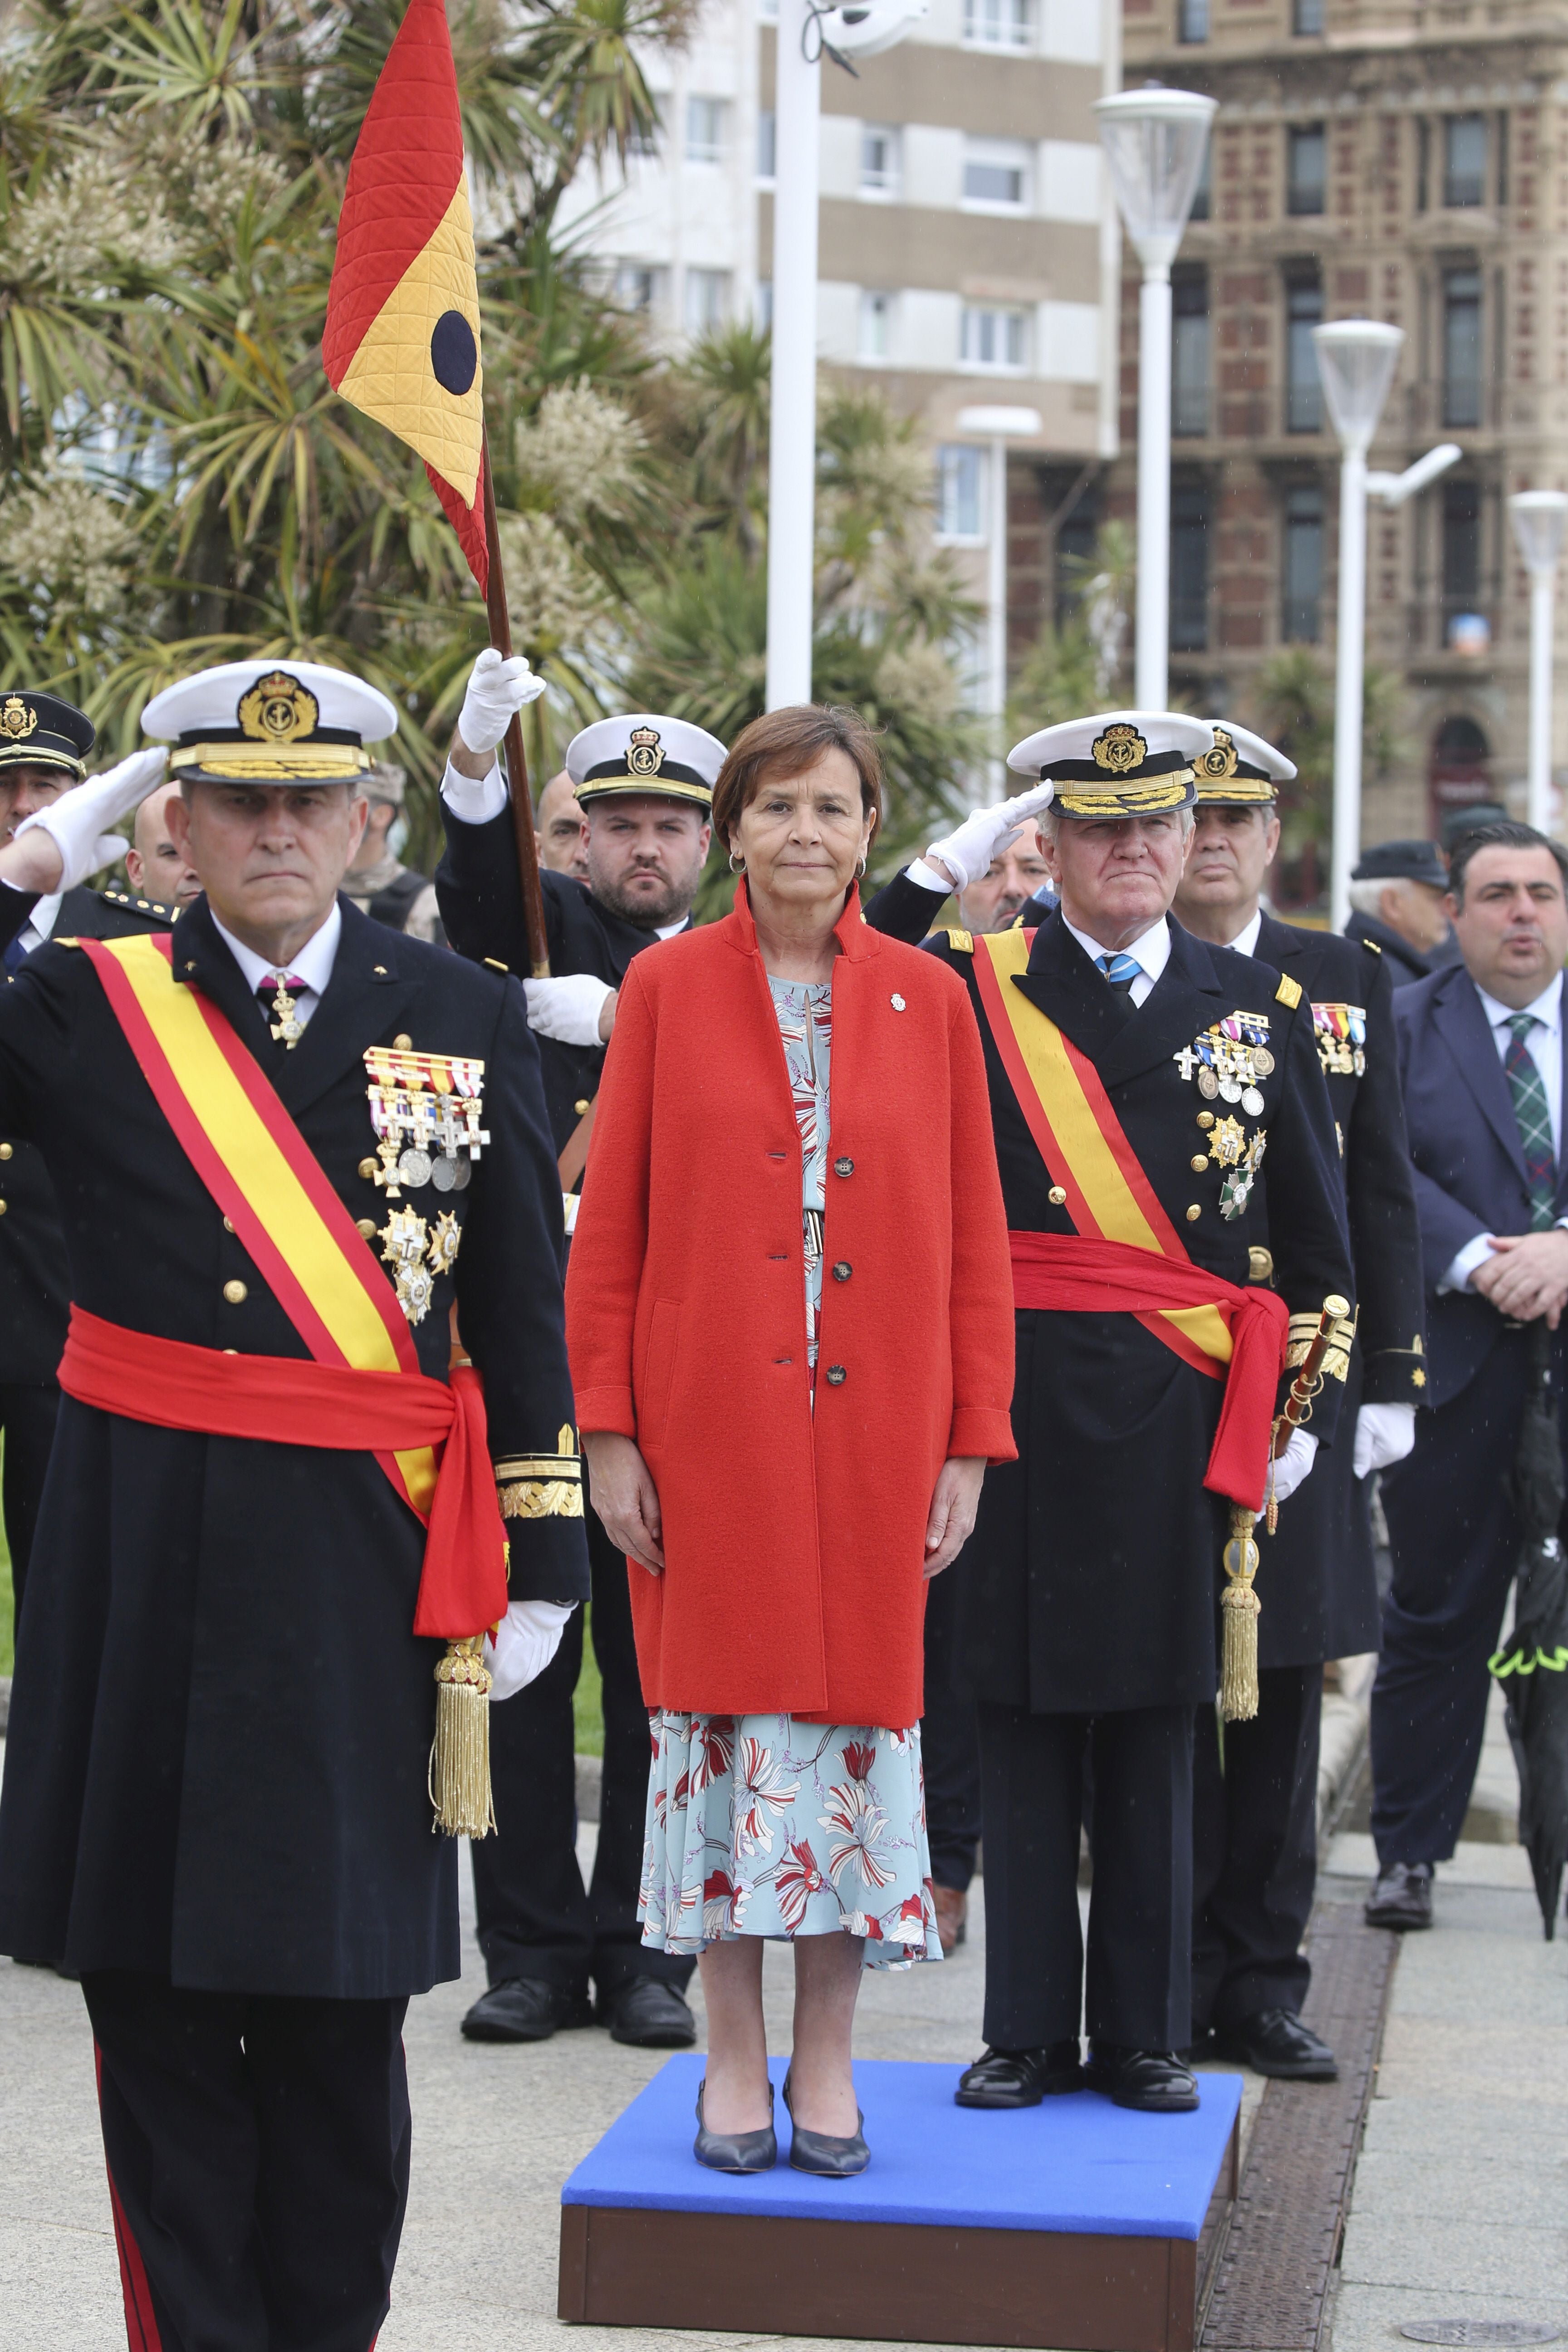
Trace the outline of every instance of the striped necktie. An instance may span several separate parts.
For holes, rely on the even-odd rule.
[[[1096,960],[1098,969],[1105,975],[1111,990],[1121,995],[1130,996],[1132,983],[1142,969],[1137,958],[1124,952],[1100,954]]]
[[[1556,1170],[1548,1100],[1542,1076],[1526,1044],[1538,1017],[1527,1012],[1510,1015],[1507,1024],[1512,1035],[1503,1060],[1524,1154],[1527,1183],[1531,1198],[1532,1230],[1546,1230],[1553,1224]]]

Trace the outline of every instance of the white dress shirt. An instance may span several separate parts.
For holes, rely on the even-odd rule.
[[[479,824],[490,822],[503,812],[508,803],[508,790],[498,761],[492,765],[485,778],[476,780],[457,770],[449,759],[441,781],[440,798],[461,823]]]
[[[287,967],[287,974],[305,983],[294,1001],[295,1016],[301,1028],[307,1025],[329,982],[340,943],[342,926],[341,909],[335,898],[329,913],[318,930],[295,955]],[[263,959],[229,931],[214,914],[213,921],[254,994],[263,981],[276,981],[279,968]]]
[[[1239,934],[1227,944],[1228,951],[1249,957],[1256,956],[1262,919],[1262,909],[1259,908]]]
[[[1066,919],[1062,918],[1075,940],[1093,961],[1121,952],[1132,956],[1142,968],[1131,982],[1129,992],[1134,1006],[1141,1006],[1147,999],[1169,961],[1171,942],[1168,922],[1163,915],[1148,930],[1123,950],[1109,949]]]
[[[1549,1114],[1554,1159],[1561,1164],[1563,1076],[1563,972],[1558,972],[1539,997],[1525,1008],[1510,1008],[1477,984],[1477,993],[1490,1028],[1500,1062],[1505,1061],[1512,1042],[1511,1022],[1521,1010],[1534,1015],[1534,1025],[1526,1034],[1525,1046],[1542,1076]],[[1437,1286],[1439,1293],[1467,1288],[1472,1273],[1492,1256],[1489,1235],[1480,1234],[1458,1253]],[[1568,1225],[1568,1219],[1559,1219],[1559,1226]]]

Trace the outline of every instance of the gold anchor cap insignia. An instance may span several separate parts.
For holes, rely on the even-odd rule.
[[[300,681],[281,668],[264,676],[239,699],[236,719],[243,735],[250,740],[276,745],[289,743],[310,736],[318,726],[320,704]]]
[[[1214,746],[1194,761],[1194,766],[1200,776],[1212,781],[1225,780],[1236,775],[1239,758],[1233,739],[1223,728],[1215,727]]]
[[[1094,741],[1091,747],[1092,756],[1097,766],[1110,774],[1126,776],[1141,766],[1148,756],[1148,742],[1128,722],[1116,722],[1106,729]]]
[[[626,759],[627,772],[639,777],[650,777],[658,773],[662,766],[664,754],[658,730],[643,725],[631,730]]]
[[[28,738],[37,728],[37,713],[18,695],[11,694],[0,708],[0,735],[16,741]]]

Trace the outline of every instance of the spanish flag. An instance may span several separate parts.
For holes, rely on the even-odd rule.
[[[346,400],[397,435],[420,456],[482,592],[489,578],[482,492],[483,430],[480,319],[457,79],[444,0],[411,0],[373,95],[350,167],[323,333],[322,360],[330,383]]]

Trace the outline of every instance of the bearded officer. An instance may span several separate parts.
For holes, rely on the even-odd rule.
[[[0,1118],[38,1143],[60,1199],[74,1297],[59,1423],[38,1532],[51,1572],[32,1581],[21,1623],[0,1823],[0,1949],[79,1975],[97,2044],[102,2122],[132,2342],[174,2352],[260,2343],[358,2352],[384,2316],[406,2194],[411,2126],[400,2029],[409,1996],[459,1973],[456,1837],[432,1834],[431,1780],[443,1828],[485,1829],[483,1630],[500,1696],[540,1669],[588,1581],[559,1284],[561,1202],[525,1003],[517,985],[369,921],[339,891],[364,822],[363,740],[393,731],[393,707],[361,680],[319,665],[248,663],[206,672],[156,697],[143,724],[175,741],[174,840],[206,887],[172,934],[47,944],[0,996]],[[1,851],[0,939],[91,863],[93,840],[159,780],[161,750],[60,797]],[[472,1364],[448,1369],[454,1304]]]
[[[1193,758],[1213,741],[1205,725],[1182,715],[1131,712],[1047,729],[1015,749],[1009,765],[1054,788],[1040,830],[1060,908],[1032,931],[940,935],[932,946],[968,981],[985,1045],[995,1138],[1013,1241],[1018,1360],[1014,1421],[1020,1460],[991,1475],[961,1574],[959,1667],[979,1701],[985,1858],[987,2052],[962,2078],[961,2105],[1016,2107],[1087,2082],[1129,2107],[1170,2111],[1196,2105],[1194,2079],[1174,2053],[1189,2038],[1193,1714],[1216,1692],[1215,1587],[1233,1509],[1247,1521],[1264,1504],[1270,1424],[1282,1393],[1286,1308],[1317,1316],[1350,1282],[1331,1118],[1302,990],[1290,979],[1192,940],[1167,918],[1192,838]],[[1331,1380],[1276,1466],[1276,1495],[1284,1501],[1334,1425],[1341,1384]],[[1085,1978],[1076,1880],[1086,1765],[1093,1766],[1093,1874]],[[1261,1242],[1267,1184],[1279,1297],[1249,1281],[1251,1251]],[[1080,2074],[1079,2016],[1086,2013],[1091,2055]]]
[[[1354,1265],[1358,1318],[1335,1353],[1354,1443],[1335,1444],[1260,1549],[1259,1710],[1256,1719],[1226,1727],[1222,1745],[1212,1712],[1200,1711],[1194,1738],[1194,2039],[1269,2076],[1324,2081],[1335,2074],[1334,2053],[1300,2018],[1311,1971],[1300,1948],[1316,1887],[1317,1786],[1323,1663],[1377,1649],[1380,1614],[1370,1521],[1370,1474],[1408,1454],[1426,1384],[1419,1230],[1395,1052],[1390,974],[1375,944],[1285,924],[1261,908],[1261,890],[1279,842],[1277,786],[1296,773],[1291,761],[1243,727],[1215,725],[1212,748],[1196,757],[1197,829],[1173,911],[1191,934],[1293,977],[1307,1001],[1335,1120]]]
[[[9,1134],[0,1139],[0,1430],[4,1434],[4,1513],[18,1621],[58,1403],[55,1371],[65,1342],[70,1276],[54,1192],[41,1157],[32,1143]],[[8,840],[26,817],[48,807],[83,778],[97,739],[88,715],[58,697],[24,688],[0,691],[0,839]],[[171,908],[138,889],[77,887],[43,896],[5,950],[5,969],[8,981],[56,929],[67,935],[115,938],[170,925]],[[118,859],[125,845],[110,835],[92,852],[95,867]]]
[[[582,1663],[583,1621],[574,1621],[548,1675],[494,1726],[497,1801],[527,1824],[521,1834],[473,1849],[479,1936],[491,1983],[463,2022],[471,2040],[542,2041],[562,2028],[605,2022],[616,2040],[644,2047],[689,2047],[696,2027],[683,1993],[695,1962],[646,1948],[637,1922],[647,1766],[647,1728],[636,1659],[626,1562],[590,1509],[586,1526],[593,1572],[592,1636],[601,1675],[604,1750],[597,1846],[591,1888],[585,1892],[575,1855],[574,1691]],[[698,727],[660,714],[632,714],[595,722],[571,740],[565,764],[586,829],[586,883],[548,868],[542,875],[552,977],[525,982],[571,1223],[619,985],[634,955],[686,928],[711,837],[708,813],[725,747]],[[529,958],[510,813],[495,754],[510,714],[542,688],[521,660],[485,652],[475,665],[442,786],[447,847],[437,881],[450,941],[463,953],[526,974]]]

